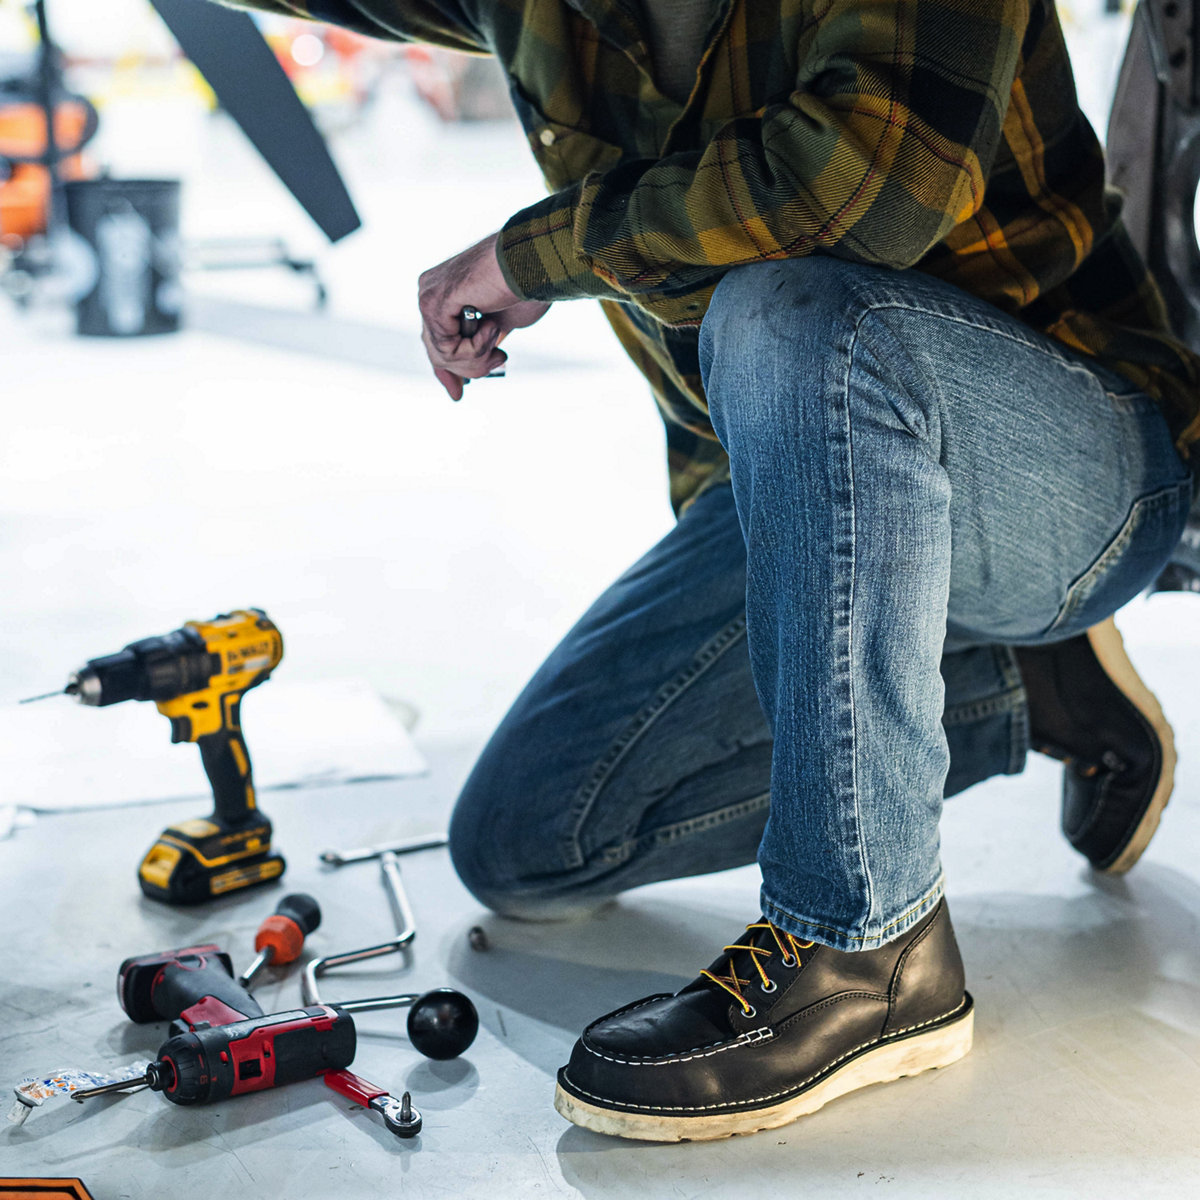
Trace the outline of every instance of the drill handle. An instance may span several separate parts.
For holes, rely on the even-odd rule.
[[[164,967],[155,982],[152,994],[152,1002],[157,1015],[166,1020],[181,1020],[190,1027],[204,1022],[211,1025],[225,1025],[263,1016],[261,1007],[241,984],[233,978],[221,961],[202,958],[182,958]]]
[[[213,790],[215,819],[220,825],[234,827],[244,823],[252,816],[257,818],[257,804],[250,759],[240,728],[240,711],[241,693],[231,693],[221,697],[223,722],[219,731],[197,738],[203,765]]]

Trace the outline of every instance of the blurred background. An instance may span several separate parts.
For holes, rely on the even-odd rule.
[[[460,405],[449,402],[424,361],[415,302],[417,274],[470,244],[545,193],[493,62],[369,41],[302,21],[262,19],[261,29],[327,140],[363,227],[332,246],[224,111],[147,1],[50,0],[46,9],[69,89],[94,104],[99,125],[71,173],[180,182],[181,328],[158,336],[77,336],[75,307],[58,282],[14,269],[14,251],[36,239],[11,189],[0,236],[9,257],[0,292],[4,433],[0,440],[0,702],[52,688],[81,661],[189,620],[250,603],[265,608],[283,630],[287,652],[277,680],[360,677],[419,712],[421,736],[477,743],[539,659],[599,589],[669,526],[661,427],[649,396],[593,305],[562,305],[511,345],[508,378],[476,383]],[[35,75],[37,30],[25,4],[0,2],[0,76]],[[217,242],[215,261],[264,261],[235,269],[203,269],[197,248]],[[266,261],[272,242],[304,270]]]
[[[362,227],[331,244],[229,116],[148,0],[50,0],[43,6],[67,92],[56,133],[62,152],[89,138],[62,166],[67,178],[179,182],[177,219],[161,195],[146,218],[163,278],[152,311],[108,315],[133,326],[79,335],[88,258],[71,231],[48,269],[45,168],[19,159],[38,141],[38,11],[23,0],[0,0],[0,154],[9,158],[0,183],[0,581],[0,704],[57,686],[83,660],[234,606],[263,606],[283,630],[287,649],[278,680],[364,679],[401,712],[425,748],[451,742],[465,764],[533,668],[597,593],[669,527],[662,430],[646,387],[625,360],[595,304],[558,304],[539,325],[510,339],[508,377],[475,383],[457,406],[436,386],[419,345],[415,292],[418,273],[470,244],[545,193],[492,60],[377,42],[305,21],[254,17],[329,148]],[[1110,0],[1061,0],[1084,107],[1103,133],[1131,10]],[[1121,620],[1132,637],[1165,645],[1192,637],[1191,597],[1171,595],[1134,603]],[[178,331],[134,337],[139,319]],[[68,224],[88,227],[84,202]]]

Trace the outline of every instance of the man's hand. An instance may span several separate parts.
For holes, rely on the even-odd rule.
[[[506,362],[507,355],[497,347],[510,330],[532,325],[550,308],[548,303],[520,300],[506,284],[497,259],[497,235],[493,234],[474,246],[423,273],[419,279],[418,301],[422,319],[422,340],[436,377],[454,401],[461,398],[466,379],[483,377]],[[467,339],[460,334],[459,318],[464,305],[479,309],[485,315],[474,335]]]

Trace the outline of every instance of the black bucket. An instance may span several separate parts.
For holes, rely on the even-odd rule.
[[[125,180],[104,178],[66,183],[67,219],[73,231],[89,245],[95,268],[95,284],[77,303],[77,332],[84,335],[122,337],[172,332],[179,328],[182,299],[180,280],[179,225],[180,182],[176,180]]]

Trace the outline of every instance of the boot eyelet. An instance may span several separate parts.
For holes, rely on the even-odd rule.
[[[789,968],[795,968],[798,964],[798,959],[789,955],[784,955],[781,960],[784,967]]]
[[[748,1019],[757,1016],[757,1011],[754,1006],[750,1006],[747,1008],[742,1010],[743,1017]]]
[[[774,980],[770,981],[769,986],[762,984],[759,985],[759,990],[765,994],[770,994],[776,991],[778,985]]]

